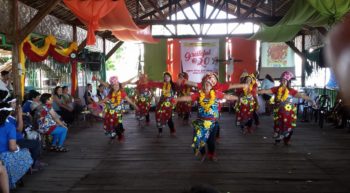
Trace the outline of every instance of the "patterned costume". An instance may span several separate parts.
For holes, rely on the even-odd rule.
[[[278,143],[282,138],[285,142],[288,142],[293,132],[293,130],[296,126],[296,121],[297,117],[296,113],[297,109],[295,105],[291,103],[288,97],[285,99],[279,99],[281,100],[276,99],[273,113],[274,121],[274,137]],[[284,88],[280,86],[279,87],[275,87],[271,88],[271,90],[277,97],[279,90],[282,90],[282,93],[285,93],[287,88]],[[287,92],[289,92],[289,95],[294,96],[297,94],[297,91],[293,89],[289,88]]]
[[[194,120],[192,124],[194,128],[194,135],[193,142],[192,146],[195,152],[195,155],[201,154],[205,154],[205,145],[208,144],[208,153],[209,157],[213,156],[215,152],[215,137],[217,130],[217,120],[219,116],[219,111],[218,106],[219,104],[218,99],[223,99],[223,93],[217,91],[211,90],[209,96],[205,96],[205,93],[202,91],[191,95],[192,101],[199,100],[198,115],[198,119]]]
[[[252,80],[248,88],[246,89],[237,89],[237,90],[236,94],[240,96],[240,99],[236,105],[236,111],[237,125],[240,125],[242,130],[246,127],[247,131],[242,131],[251,133],[252,132],[252,128],[251,128],[254,117],[254,112],[256,111],[257,107],[256,93],[257,93],[254,80],[253,75],[248,75],[244,78],[249,78]]]
[[[128,95],[123,91],[118,90],[120,91],[114,92],[106,97],[110,98],[109,99],[106,103],[104,111],[105,115],[104,116],[104,126],[105,134],[111,138],[115,138],[117,134],[119,136],[123,135],[124,129],[122,123],[122,118],[123,104],[122,106],[123,99]]]
[[[138,84],[136,88],[138,94],[136,97],[136,104],[140,110],[136,111],[136,115],[138,119],[141,119],[148,115],[151,106],[151,102],[152,94],[151,89],[148,84]]]
[[[148,84],[152,87],[161,88],[162,90],[162,94],[158,103],[156,107],[155,118],[156,116],[156,123],[159,130],[159,133],[162,133],[162,127],[164,127],[167,123],[169,126],[172,134],[173,132],[174,134],[175,130],[174,125],[172,121],[172,111],[174,107],[174,105],[173,98],[175,93],[170,82],[154,82],[150,81]]]
[[[297,107],[290,102],[290,96],[295,96],[298,92],[291,88],[281,85],[281,86],[270,88],[271,92],[275,95],[274,117],[274,136],[276,143],[283,139],[286,144],[288,144],[294,129],[296,125],[296,120],[297,118],[296,113]],[[282,73],[281,80],[285,80],[289,82],[294,75],[290,72],[287,71]]]
[[[192,108],[192,103],[190,102],[178,102],[176,105],[176,109],[177,113],[181,116],[185,116],[185,115],[190,113]],[[191,87],[190,87],[186,85],[180,85],[178,89],[178,97],[185,96],[189,96],[191,91]]]

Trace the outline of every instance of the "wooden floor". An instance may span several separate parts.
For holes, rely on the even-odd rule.
[[[26,176],[24,180],[25,186],[17,188],[16,193],[59,193],[63,192],[76,193],[88,192],[95,193],[146,193],[180,193],[193,185],[202,184],[209,184],[217,188],[224,193],[251,193],[255,192],[274,193],[304,192],[311,193],[350,193],[350,134],[343,129],[325,128],[321,130],[315,124],[305,123],[299,123],[292,140],[292,145],[288,147],[272,145],[271,131],[272,117],[261,117],[261,124],[254,134],[247,136],[243,136],[236,127],[233,127],[233,114],[224,113],[220,121],[222,138],[217,146],[219,162],[206,161],[201,164],[199,160],[194,157],[190,147],[192,131],[190,126],[182,126],[182,122],[176,118],[177,137],[170,137],[168,128],[161,139],[156,137],[157,132],[154,123],[142,129],[138,127],[133,115],[124,116],[126,131],[126,141],[121,144],[109,144],[101,129],[103,123],[81,123],[71,130],[66,145],[72,150],[68,153],[48,153],[44,157],[44,161],[48,162],[49,166],[33,175]]]

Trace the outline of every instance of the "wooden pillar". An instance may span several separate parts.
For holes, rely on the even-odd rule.
[[[305,71],[306,57],[302,57],[302,68],[301,77],[301,81],[302,87],[305,87],[306,76]],[[305,51],[305,36],[303,33],[302,38],[302,52],[304,55]]]
[[[73,42],[77,42],[77,29],[76,25],[73,25]]]
[[[12,76],[13,80],[14,94],[17,98],[19,100],[19,104],[21,103],[22,99],[21,84],[19,70],[18,68],[20,60],[19,54],[20,44],[18,36],[14,34],[18,34],[19,30],[19,26],[18,15],[19,15],[18,10],[18,0],[12,0],[12,8],[11,17],[13,18],[13,22],[12,35],[13,33],[12,39],[13,43],[12,52]]]

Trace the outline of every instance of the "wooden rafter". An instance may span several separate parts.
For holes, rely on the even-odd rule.
[[[275,13],[276,13],[281,9],[287,4],[291,1],[289,0],[285,0],[280,6],[275,9]]]
[[[190,0],[186,0],[186,1],[189,5],[192,11],[195,15],[198,20],[199,17],[197,13],[194,9],[192,4]]]
[[[147,0],[147,1],[156,11],[161,17],[165,19],[166,17],[163,13],[159,8],[158,5],[157,5],[151,0]]]
[[[216,20],[220,12],[225,4],[225,0],[220,7],[214,18]],[[213,22],[212,24],[211,22],[205,33],[206,34],[207,34],[212,26]]]
[[[242,18],[246,18],[250,15],[255,11],[256,11],[256,8],[264,1],[262,0],[258,0],[254,2],[251,6],[241,17]]]
[[[263,23],[267,23],[271,25],[272,25],[278,22],[282,17],[276,16],[277,17],[273,17],[269,16],[271,17],[251,17],[243,19],[238,18],[222,19],[208,19],[188,20],[187,19],[181,20],[154,20],[154,19],[139,21],[138,24],[143,25],[167,25],[186,24],[208,24],[213,23],[211,24],[218,23],[238,23],[242,22],[242,23],[246,22],[259,23],[257,24]]]
[[[240,5],[239,3],[240,8],[247,10],[251,9],[249,8],[251,7],[244,4],[240,1]],[[257,10],[256,9],[255,13],[260,16],[267,17],[271,16],[270,15],[263,13]],[[232,4],[236,6],[239,4],[235,1],[233,0],[225,0],[229,2],[228,3]]]
[[[63,0],[54,0],[47,2],[37,13],[31,20],[20,32],[18,37],[20,42],[22,42],[26,36],[30,34],[41,21],[46,16],[55,8],[57,4],[58,4]]]
[[[105,58],[106,62],[117,50],[118,49],[121,47],[124,42],[122,41],[118,41],[120,42],[117,42],[113,48],[108,52]]]
[[[222,1],[223,0],[218,0],[215,4],[213,9],[209,15],[208,18],[210,19],[212,15],[218,7]]]
[[[186,19],[187,20],[189,20],[190,21],[187,15],[184,11],[184,10],[179,2],[178,5],[180,8]],[[191,23],[190,25],[195,34],[197,34],[197,33],[195,29]]]
[[[79,45],[78,48],[77,52],[79,53],[85,48],[87,41],[86,37]]]
[[[237,0],[237,5],[236,3],[237,11],[236,9],[237,14],[236,12],[237,17],[240,17],[241,15],[241,0]]]

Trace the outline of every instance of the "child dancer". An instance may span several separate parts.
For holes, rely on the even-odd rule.
[[[182,96],[174,100],[179,102],[184,101],[198,101],[199,104],[198,109],[198,117],[192,124],[194,128],[194,135],[192,147],[193,147],[196,155],[202,154],[202,162],[207,155],[210,160],[217,160],[215,153],[215,138],[217,130],[216,122],[219,116],[219,112],[218,108],[219,102],[217,101],[223,98],[230,100],[235,100],[239,99],[236,96],[223,94],[222,92],[215,90],[213,86],[212,81],[210,81],[210,74],[208,74],[202,78],[202,87],[199,91],[195,93],[190,96]],[[207,154],[205,147],[207,143],[208,151]]]
[[[230,89],[233,89],[247,87],[247,85],[245,84],[226,83],[221,83],[217,82],[219,81],[216,73],[209,73],[206,75],[209,82],[213,85],[213,89],[220,92],[223,92]],[[201,83],[197,83],[190,81],[189,81],[185,79],[181,79],[183,80],[178,80],[182,82],[182,84],[186,84],[190,86],[197,87],[198,89],[202,89],[203,84]],[[215,122],[215,127],[217,127],[216,138],[219,139],[220,137],[220,126],[218,121]],[[219,113],[220,111],[220,103],[219,105]]]
[[[291,137],[293,133],[293,129],[295,128],[296,124],[297,115],[296,114],[296,107],[290,101],[290,96],[304,99],[311,102],[315,106],[315,102],[307,96],[299,93],[291,87],[291,80],[294,76],[290,71],[286,71],[282,73],[280,79],[281,83],[280,86],[271,88],[272,89],[258,91],[259,94],[275,94],[274,119],[274,134],[273,136],[275,140],[275,144],[277,144],[283,139],[285,145],[289,145]]]
[[[184,124],[187,124],[189,119],[190,114],[192,107],[192,103],[190,102],[178,102],[176,106],[176,110],[179,116],[183,118]],[[185,96],[189,96],[191,91],[191,87],[187,85],[183,84],[180,84],[182,83],[178,81],[177,84],[177,93],[178,97]],[[188,80],[188,74],[185,72],[181,72],[183,73],[179,73],[178,77],[179,81],[183,79]]]
[[[111,141],[109,142],[113,143],[113,139],[115,139],[117,135],[118,137],[118,141],[120,141],[124,140],[124,128],[122,124],[122,115],[123,105],[122,107],[123,100],[125,100],[131,104],[137,110],[139,109],[138,108],[135,103],[132,102],[132,101],[122,89],[121,85],[122,84],[118,82],[118,80],[116,76],[112,76],[109,81],[111,86],[111,89],[109,94],[106,98],[99,102],[100,103],[105,103],[104,116],[104,126],[105,134],[110,137]]]
[[[162,88],[162,94],[158,103],[156,107],[156,121],[158,129],[158,137],[162,136],[163,127],[167,124],[168,124],[172,136],[175,136],[176,131],[174,125],[172,118],[172,111],[173,107],[172,100],[175,94],[175,84],[173,83],[171,74],[169,72],[165,72],[163,75],[164,82],[158,82],[150,81],[149,84],[152,87]]]
[[[139,110],[137,112],[136,110],[136,115],[139,120],[140,121],[146,119],[146,124],[149,124],[150,119],[149,116],[149,112],[151,105],[151,100],[153,96],[150,85],[148,83],[147,75],[145,74],[141,74],[140,77],[139,81],[136,82],[137,86],[136,87],[136,93],[135,100]]]
[[[252,126],[254,115],[254,111],[256,110],[257,106],[257,102],[256,98],[257,92],[256,87],[254,87],[254,76],[253,74],[249,75],[248,74],[244,77],[244,81],[248,86],[248,87],[241,89],[237,89],[236,93],[239,97],[239,101],[237,104],[236,109],[237,125],[240,125],[243,134],[250,133],[252,133]]]

